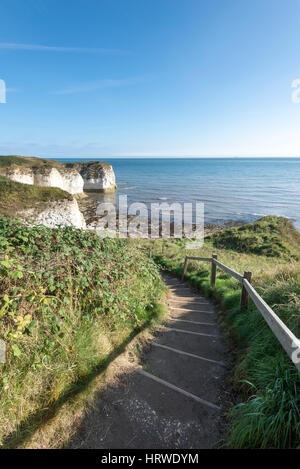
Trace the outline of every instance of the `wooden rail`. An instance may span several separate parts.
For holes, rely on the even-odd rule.
[[[300,341],[290,330],[276,314],[272,309],[261,297],[256,291],[251,284],[251,272],[245,270],[244,276],[217,260],[217,255],[213,254],[211,258],[191,257],[186,255],[182,279],[185,277],[187,271],[188,265],[190,261],[206,261],[212,263],[211,272],[211,287],[215,287],[216,275],[216,269],[218,267],[228,274],[232,276],[242,284],[241,300],[240,301],[241,309],[247,309],[249,296],[262,315],[269,327],[299,371],[300,371]]]

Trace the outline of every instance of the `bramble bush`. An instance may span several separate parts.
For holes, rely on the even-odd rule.
[[[0,366],[0,390],[1,394],[0,415],[0,437],[3,443],[33,412],[50,405],[68,388],[102,364],[109,354],[136,330],[141,327],[159,310],[157,302],[163,290],[157,267],[152,260],[129,244],[127,240],[115,239],[101,239],[94,233],[69,227],[50,229],[40,226],[30,227],[14,219],[0,215],[0,274],[1,278],[0,295],[0,338],[7,343],[7,362]]]

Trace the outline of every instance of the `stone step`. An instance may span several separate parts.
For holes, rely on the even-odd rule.
[[[189,319],[173,318],[169,317],[168,321],[166,322],[166,326],[170,328],[176,328],[185,329],[189,331],[209,334],[218,335],[219,330],[218,325],[210,322],[204,321],[201,322],[197,320],[197,321]]]
[[[218,364],[196,358],[193,356],[173,352],[173,350],[161,348],[157,346],[152,346],[151,352],[146,361],[144,367],[148,372],[192,394],[205,401],[217,406],[219,405],[218,398],[218,387],[215,383],[220,382],[226,372],[225,368]]]
[[[219,338],[217,337],[198,336],[198,335],[187,334],[173,330],[167,329],[169,330],[159,331],[154,334],[156,342],[191,353],[197,354],[209,359],[212,359],[218,361],[222,361],[224,354],[224,347]]]

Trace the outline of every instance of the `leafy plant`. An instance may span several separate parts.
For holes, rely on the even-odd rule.
[[[156,304],[163,290],[157,267],[153,261],[130,245],[127,240],[101,239],[95,233],[69,228],[48,229],[43,226],[30,227],[14,219],[0,215],[0,336],[7,344],[7,362],[0,367],[0,437],[3,441],[16,430],[19,425],[40,409],[51,407],[52,402],[103,363],[106,358],[136,330],[146,324],[158,311]]]

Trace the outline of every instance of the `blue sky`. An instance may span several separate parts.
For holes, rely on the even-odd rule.
[[[76,0],[70,1],[40,0],[1,0],[0,57],[0,77],[7,85],[7,102],[0,104],[0,154],[17,154],[56,157],[169,156],[300,156],[300,104],[293,103],[291,83],[300,76],[300,0]]]

